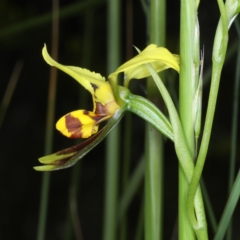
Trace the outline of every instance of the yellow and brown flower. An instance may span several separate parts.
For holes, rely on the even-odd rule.
[[[70,66],[66,66],[58,63],[50,57],[47,51],[46,44],[42,51],[44,59],[48,64],[57,68],[63,71],[72,77],[77,81],[87,90],[91,93],[93,101],[93,111],[83,110],[77,110],[69,113],[60,118],[56,125],[56,127],[61,133],[67,137],[72,138],[87,138],[94,134],[98,131],[99,124],[104,121],[110,118],[120,107],[116,102],[112,93],[111,88],[108,82],[106,82],[104,77],[97,73],[84,69],[78,67]]]

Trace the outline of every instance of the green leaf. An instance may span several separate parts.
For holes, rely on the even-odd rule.
[[[171,124],[164,114],[150,101],[143,97],[131,94],[130,96],[129,94],[129,101],[127,104],[127,109],[140,117],[145,120],[167,137],[173,141],[174,140],[173,131]]]
[[[232,188],[232,190],[226,205],[218,227],[217,231],[215,235],[214,240],[219,240],[223,239],[227,229],[229,222],[232,217],[234,211],[239,200],[240,196],[240,169],[239,171],[234,184]]]

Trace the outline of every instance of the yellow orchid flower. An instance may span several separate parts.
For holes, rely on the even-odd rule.
[[[145,65],[150,63],[155,71],[159,72],[168,68],[172,68],[179,72],[179,57],[170,53],[167,49],[151,44],[145,48],[141,53],[138,49],[139,54],[125,63],[109,76],[107,81],[99,74],[82,68],[71,66],[66,66],[58,63],[50,57],[47,51],[46,45],[44,45],[42,52],[44,58],[47,63],[63,71],[72,77],[82,85],[87,90],[91,93],[93,101],[93,111],[83,110],[77,110],[64,115],[56,124],[56,128],[64,135],[70,138],[90,138],[85,141],[75,146],[57,152],[50,155],[39,158],[39,161],[45,165],[34,167],[35,170],[42,171],[51,171],[66,168],[72,166],[84,156],[100,142],[104,139],[107,135],[118,123],[126,111],[132,112],[139,116],[157,128],[157,129],[174,142],[173,130],[170,122],[158,108],[151,102],[143,97],[132,94],[127,87],[130,79],[135,78],[139,79],[151,75]],[[125,76],[125,80],[124,87],[118,85],[117,80],[117,76],[120,72],[124,72]],[[98,131],[99,124],[103,121],[109,119],[105,127]]]
[[[63,71],[72,77],[77,81],[87,90],[91,93],[93,101],[93,111],[81,110],[77,110],[69,113],[63,116],[56,124],[56,128],[64,135],[70,138],[87,138],[94,134],[98,131],[98,127],[101,122],[105,120],[110,118],[120,107],[115,101],[114,97],[112,93],[111,88],[108,82],[106,82],[104,77],[97,73],[84,69],[78,67],[70,66],[66,66],[58,63],[48,54],[46,45],[45,44],[42,52],[44,59],[48,64],[57,68]]]

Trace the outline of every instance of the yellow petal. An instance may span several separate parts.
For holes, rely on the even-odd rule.
[[[87,90],[92,91],[92,88],[90,83],[98,85],[105,81],[105,78],[103,77],[98,73],[92,72],[86,69],[81,68],[72,66],[66,66],[56,62],[54,59],[53,60],[49,54],[48,55],[46,44],[44,44],[44,46],[42,50],[42,54],[44,59],[48,64],[57,68],[63,71],[72,77],[79,82],[82,86],[86,88]]]
[[[104,82],[104,84],[101,84],[101,86],[97,88],[94,88],[94,101],[98,103],[100,103],[104,106],[110,103],[115,103],[118,109],[119,107],[116,103],[113,95],[112,90],[108,82]]]
[[[45,44],[42,50],[42,53],[45,60],[48,64],[57,68],[63,71],[72,77],[76,80],[86,89],[92,94],[94,104],[94,108],[93,111],[95,111],[96,103],[97,102],[99,102],[104,105],[110,102],[115,101],[114,98],[111,88],[108,82],[106,82],[104,77],[97,73],[89,71],[90,70],[80,68],[78,67],[70,66],[66,66],[58,63],[48,54],[46,45]]]
[[[57,167],[58,169],[58,166],[52,165],[45,165],[41,166],[37,166],[33,167],[36,171],[52,171],[56,169]]]
[[[98,126],[100,122],[105,120],[110,117],[110,116],[103,114],[96,114],[93,112],[88,111],[84,110],[76,110],[65,115],[61,118],[60,118],[56,124],[56,128],[65,136],[69,138],[87,138],[94,134],[98,131]]]
[[[110,77],[115,77],[117,73],[124,72],[125,74],[125,79],[128,80],[132,78],[137,78],[137,79],[149,76],[150,74],[145,65],[146,64],[150,62],[155,70],[155,71],[159,72],[164,70],[168,68],[172,68],[179,72],[180,71],[179,62],[179,57],[170,53],[167,49],[162,47],[158,47],[154,44],[151,44],[148,46],[141,52],[139,54],[122,65],[113,73],[108,77],[112,78]]]
[[[125,72],[125,79],[126,81],[134,78],[136,79],[140,79],[145,78],[149,76],[150,76],[150,74],[147,67],[145,65],[141,65],[135,68],[130,69],[126,71]],[[171,67],[164,62],[158,61],[154,61],[156,62],[151,62],[152,67],[153,67],[156,72],[160,72],[166,69],[170,68]],[[179,56],[177,55],[173,55],[178,62],[179,62]],[[178,69],[179,71],[179,68]]]

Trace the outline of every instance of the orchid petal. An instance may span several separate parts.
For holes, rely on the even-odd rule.
[[[67,66],[60,64],[53,59],[52,59],[50,55],[48,54],[46,45],[45,44],[42,50],[42,53],[45,60],[48,64],[57,68],[68,74],[81,84],[84,88],[90,92],[93,98],[94,107],[93,110],[94,112],[96,107],[96,102],[97,102],[101,103],[104,107],[104,105],[109,103],[110,102],[115,102],[113,94],[110,86],[108,82],[106,82],[104,77],[97,73],[89,71],[89,70],[77,67],[71,66]],[[119,108],[119,107],[116,103],[115,110]]]
[[[103,83],[105,82],[105,78],[100,75],[100,74],[93,72],[89,71],[89,70],[77,67],[71,66],[66,66],[59,63],[52,59],[50,55],[48,54],[46,44],[44,44],[44,46],[42,50],[42,54],[44,58],[44,59],[48,64],[57,68],[61,70],[69,75],[79,82],[80,84],[92,94],[94,93],[94,88],[91,84],[97,85],[98,86]]]
[[[125,79],[130,80],[128,79],[136,78],[138,79],[149,76],[151,75],[147,69],[145,64],[150,63],[151,63],[155,71],[159,72],[164,70],[168,68],[172,68],[179,72],[180,71],[179,62],[179,56],[171,54],[166,48],[161,47],[157,47],[157,45],[153,44],[151,44],[148,46],[141,52],[136,56],[125,63],[118,68],[114,73],[110,74],[109,78],[116,78],[117,73],[124,72],[125,74]]]
[[[98,131],[98,126],[100,122],[105,120],[109,118],[110,117],[109,115],[101,114],[96,114],[92,112],[85,110],[77,110],[67,114],[60,118],[56,124],[56,128],[64,135],[69,138],[87,138],[94,134]]]

